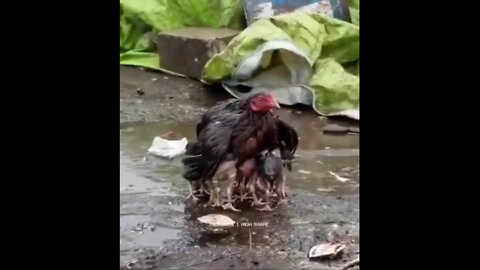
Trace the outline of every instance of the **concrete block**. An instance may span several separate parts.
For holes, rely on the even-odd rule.
[[[160,58],[160,68],[184,75],[191,78],[200,79],[205,64],[212,56],[222,51],[227,45],[229,41],[237,35],[240,31],[229,29],[221,29],[197,27],[188,27],[169,31],[161,32],[157,37],[157,48]]]

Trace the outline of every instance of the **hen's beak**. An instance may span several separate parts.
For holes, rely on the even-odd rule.
[[[280,104],[275,100],[274,99],[273,107],[279,109],[280,109]]]

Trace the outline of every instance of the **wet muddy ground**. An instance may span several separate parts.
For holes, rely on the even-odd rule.
[[[120,269],[290,269],[294,268],[311,269],[336,269],[359,256],[359,137],[355,135],[326,135],[321,132],[327,120],[307,110],[296,108],[283,108],[279,113],[280,117],[294,126],[300,134],[300,144],[293,170],[287,173],[287,184],[290,202],[272,212],[260,212],[250,209],[244,209],[239,213],[217,209],[205,208],[184,199],[188,192],[187,184],[181,175],[182,167],[179,159],[165,160],[146,154],[154,137],[170,132],[170,139],[194,139],[194,127],[200,116],[208,107],[229,96],[220,90],[206,87],[197,82],[160,73],[144,71],[136,68],[121,67],[120,112]],[[228,234],[216,235],[210,233],[197,223],[196,218],[209,213],[221,213],[244,225],[231,228]],[[310,247],[328,241],[341,242],[347,245],[345,252],[335,259],[323,261],[310,261],[307,257]],[[249,226],[249,222],[256,223],[257,226]]]

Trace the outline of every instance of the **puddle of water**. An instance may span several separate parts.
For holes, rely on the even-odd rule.
[[[153,195],[167,195],[171,194],[171,188],[166,182],[156,181],[150,177],[145,176],[148,172],[149,168],[143,164],[133,162],[121,153],[120,158],[120,195],[127,194],[149,193]]]
[[[295,163],[292,172],[287,172],[287,186],[292,189],[299,189],[303,191],[319,194],[326,192],[334,192],[344,194],[358,193],[359,177],[359,136],[329,135],[321,133],[321,129],[325,124],[325,120],[319,119],[318,116],[307,113],[298,114],[284,110],[280,112],[282,119],[293,125],[299,133],[300,140]],[[195,123],[181,123],[174,125],[163,126],[159,123],[143,123],[141,124],[123,126],[120,131],[121,145],[121,187],[132,185],[137,189],[129,192],[150,192],[154,195],[176,192],[177,194],[185,194],[187,189],[187,183],[181,176],[182,170],[180,158],[170,160],[158,158],[147,154],[147,150],[150,146],[154,137],[170,132],[170,139],[178,139],[185,137],[190,141],[195,140]],[[345,182],[339,181],[332,173],[349,180]]]
[[[120,217],[121,242],[120,245],[121,250],[128,249],[134,247],[136,248],[141,247],[162,247],[162,243],[167,240],[179,239],[180,230],[157,225],[151,217],[144,215],[126,215]]]
[[[154,137],[169,133],[170,139],[180,139],[185,136],[190,141],[195,138],[195,129],[196,123],[185,123],[165,126],[157,122],[152,123],[132,124],[121,126],[120,133],[120,144],[121,152],[124,152],[130,158],[134,160],[140,160],[144,158],[147,151],[153,141]]]

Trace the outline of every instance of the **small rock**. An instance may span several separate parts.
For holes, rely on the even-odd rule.
[[[138,88],[136,91],[136,92],[139,96],[143,96],[145,94],[143,90],[144,89]]]

